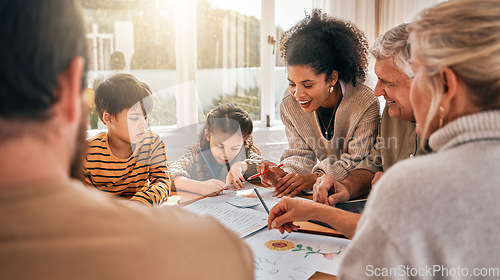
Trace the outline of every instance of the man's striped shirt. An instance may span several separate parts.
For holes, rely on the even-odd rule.
[[[107,133],[102,133],[92,138],[88,142],[88,151],[84,165],[83,181],[89,186],[94,187],[110,194],[141,202],[145,204],[152,205],[160,204],[166,200],[170,191],[171,181],[165,151],[165,146],[158,135],[150,132],[148,132],[143,140],[139,143],[139,147],[128,159],[122,159],[114,156],[109,146]]]

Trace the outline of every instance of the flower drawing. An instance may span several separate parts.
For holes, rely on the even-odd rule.
[[[333,260],[335,257],[339,255],[340,251],[336,253],[335,252],[333,253],[322,253],[324,258],[328,259],[329,260]]]
[[[285,251],[292,250],[292,252],[296,252],[305,251],[304,259],[310,255],[314,254],[318,254],[322,255],[325,259],[332,260],[341,253],[341,251],[329,253],[321,252],[321,249],[315,250],[309,246],[304,247],[301,243],[296,245],[294,243],[287,240],[269,240],[264,244],[268,249],[278,251]]]
[[[289,241],[285,240],[271,240],[269,241],[268,241],[264,244],[268,249],[278,251],[286,251],[294,248],[295,246],[295,244]]]
[[[306,251],[304,258],[312,254],[319,254],[323,255],[323,257],[329,260],[333,260],[335,257],[335,256],[339,255],[341,251],[330,253],[319,252],[321,251],[321,249],[315,250],[312,249],[312,247],[308,246],[304,248],[302,244],[297,244],[295,248],[292,251],[296,252],[301,251]]]

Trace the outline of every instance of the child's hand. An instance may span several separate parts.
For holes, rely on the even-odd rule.
[[[201,188],[200,193],[202,194],[210,197],[215,196],[222,192],[224,189],[228,189],[226,185],[223,181],[215,179],[211,179],[203,182],[200,182]]]
[[[238,190],[244,188],[243,183],[246,181],[243,175],[247,170],[248,169],[248,165],[245,161],[242,161],[234,163],[229,172],[226,179],[226,186],[227,186],[232,183],[234,187]]]

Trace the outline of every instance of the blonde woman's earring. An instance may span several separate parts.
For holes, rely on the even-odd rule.
[[[444,116],[445,110],[443,106],[440,106],[439,109],[439,113],[440,117],[439,122],[439,127],[440,129],[443,125],[444,121]]]

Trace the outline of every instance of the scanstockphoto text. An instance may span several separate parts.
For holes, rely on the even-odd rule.
[[[365,269],[365,273],[367,277],[489,277],[500,277],[500,267],[490,267],[488,268],[484,267],[478,268],[480,267],[471,268],[458,265],[454,267],[447,267],[443,265],[427,265],[420,267],[413,267],[406,265],[400,265],[396,267],[377,267],[373,265],[367,265]]]

